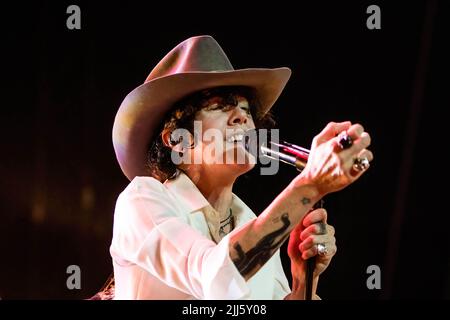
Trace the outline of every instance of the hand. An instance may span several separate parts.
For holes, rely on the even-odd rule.
[[[300,184],[308,183],[316,187],[318,193],[322,198],[326,194],[340,190],[357,180],[367,169],[363,171],[357,171],[352,167],[356,158],[365,157],[370,161],[374,160],[372,152],[366,149],[370,145],[371,139],[369,135],[360,124],[351,125],[351,122],[346,122],[336,123],[332,122],[327,125],[320,134],[313,139],[311,150],[306,167],[297,178]],[[352,146],[344,150],[339,146],[340,134],[345,131],[352,138],[353,142]]]
[[[334,236],[336,230],[332,226],[327,224],[327,213],[325,209],[321,208],[312,211],[305,216],[301,223],[298,224],[291,232],[288,247],[288,254],[291,260],[291,269],[293,276],[302,279],[304,279],[306,267],[306,260],[316,255],[316,265],[313,276],[316,277],[323,273],[330,263],[337,250],[336,244],[336,240]],[[319,243],[324,244],[327,249],[327,253],[324,255],[318,255],[317,246]],[[326,233],[322,234],[322,228],[318,222],[323,222],[326,228]]]

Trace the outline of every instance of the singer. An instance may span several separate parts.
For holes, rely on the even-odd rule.
[[[117,113],[113,128],[113,143],[118,163],[130,183],[118,197],[114,217],[113,236],[110,251],[113,263],[115,283],[114,299],[305,299],[305,261],[315,255],[317,260],[313,281],[313,297],[318,300],[317,287],[319,277],[329,264],[336,251],[334,228],[327,224],[327,212],[323,209],[313,209],[314,204],[327,194],[343,189],[363,175],[373,157],[368,149],[370,138],[361,125],[348,122],[330,123],[314,138],[306,166],[261,214],[256,216],[248,206],[232,192],[236,179],[254,167],[252,161],[237,162],[237,154],[250,161],[251,156],[240,144],[244,133],[250,129],[267,127],[274,124],[269,112],[289,79],[291,72],[289,68],[235,70],[219,45],[211,36],[199,36],[185,40],[168,53],[153,69],[143,84],[127,95]],[[279,248],[289,237],[288,254],[291,260],[292,287],[290,288],[281,264]],[[194,122],[202,125],[202,135],[195,131]],[[176,129],[185,129],[189,135],[175,135]],[[342,137],[345,133],[352,139],[344,145]],[[207,138],[212,131],[221,140]],[[218,155],[225,161],[217,161]]]

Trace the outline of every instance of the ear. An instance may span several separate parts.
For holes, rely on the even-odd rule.
[[[173,144],[172,141],[171,137],[172,133],[169,129],[164,129],[161,134],[162,141],[164,144],[166,146],[177,152],[182,152],[183,150],[183,148],[182,143]]]

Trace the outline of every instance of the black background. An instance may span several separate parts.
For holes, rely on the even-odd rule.
[[[368,173],[354,185],[325,199],[330,223],[336,227],[338,252],[328,270],[321,278],[319,296],[329,299],[450,298],[450,255],[448,229],[449,213],[446,207],[446,145],[444,140],[448,127],[444,114],[449,105],[447,95],[448,83],[443,65],[447,57],[444,1],[388,2],[321,2],[304,1],[287,5],[277,1],[248,4],[241,2],[211,2],[182,5],[176,3],[128,2],[61,2],[24,3],[2,7],[2,74],[4,78],[1,110],[0,213],[0,298],[5,299],[83,299],[93,295],[102,285],[112,270],[109,248],[115,199],[127,183],[116,162],[111,140],[111,132],[115,113],[126,94],[143,82],[153,67],[174,46],[191,35],[210,34],[221,44],[235,68],[288,66],[294,71],[292,77],[273,110],[283,139],[308,147],[312,138],[330,121],[360,122],[371,135],[375,159]],[[256,170],[239,180],[234,191],[257,213],[261,212],[296,174],[291,167],[282,166],[277,176],[259,176]],[[66,267],[74,264],[80,266],[82,274],[82,290],[68,290]],[[382,286],[380,290],[369,290],[366,285],[368,265],[377,265],[381,268]],[[81,7],[81,30],[68,30],[66,9],[72,3]],[[381,30],[368,30],[366,9],[372,3],[381,7]],[[282,255],[288,272],[289,261],[283,246]]]

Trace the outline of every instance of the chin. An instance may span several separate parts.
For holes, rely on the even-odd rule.
[[[221,170],[225,172],[227,172],[227,174],[232,175],[237,177],[246,173],[253,169],[255,166],[255,164],[245,163],[247,164],[227,164],[221,165],[220,169],[217,170]]]

